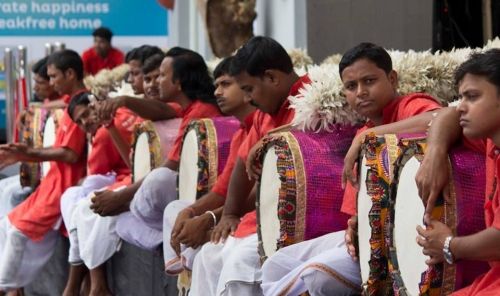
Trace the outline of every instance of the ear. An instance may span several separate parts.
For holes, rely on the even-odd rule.
[[[279,77],[278,72],[277,70],[269,69],[264,71],[263,80],[268,82],[274,85],[279,85],[280,81]]]
[[[73,70],[75,69],[70,68],[68,69],[64,72],[64,76],[68,79],[75,80],[77,80],[77,76],[75,71]]]
[[[394,90],[397,90],[399,82],[398,81],[398,75],[396,71],[394,70],[390,70],[392,71],[388,74],[389,82],[390,80],[392,87],[393,85]]]

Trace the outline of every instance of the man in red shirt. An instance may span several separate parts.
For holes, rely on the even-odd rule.
[[[180,258],[181,252],[181,243],[187,250],[182,255],[186,260],[185,266],[190,269],[197,248],[209,240],[210,236],[210,230],[215,226],[212,212],[218,220],[222,212],[230,176],[237,156],[238,149],[246,137],[252,125],[255,107],[251,106],[249,101],[239,87],[233,77],[229,75],[229,68],[233,58],[229,57],[220,62],[214,71],[215,85],[215,95],[222,112],[227,115],[232,115],[240,120],[241,126],[232,137],[230,151],[227,162],[222,173],[218,177],[216,182],[209,192],[192,204],[182,201],[174,201],[167,206],[163,218],[163,243],[166,273],[175,274],[183,270]]]
[[[293,109],[289,109],[289,102],[288,97],[296,95],[303,86],[310,82],[307,76],[299,77],[295,72],[290,58],[282,46],[271,38],[258,36],[251,39],[237,52],[231,65],[230,73],[247,96],[258,109],[255,114],[252,126],[245,140],[240,147],[230,180],[221,220],[212,232],[212,242],[204,244],[194,261],[192,277],[191,295],[219,295],[223,293],[229,295],[258,295],[262,293],[260,286],[260,264],[257,249],[255,202],[254,180],[250,180],[245,169],[245,163],[254,146],[258,147],[259,142],[269,131],[283,125],[290,123],[294,115]]]
[[[0,221],[0,241],[2,252],[0,259],[0,290],[4,291],[22,287],[30,283],[49,259],[59,236],[58,231],[61,225],[60,198],[65,189],[75,184],[85,175],[85,146],[86,140],[84,132],[72,122],[66,110],[58,128],[54,146],[50,148],[36,149],[17,143],[2,146],[0,152],[1,162],[13,160],[40,162],[45,161],[51,161],[51,166],[46,176],[42,180],[36,191],[4,217]],[[83,78],[83,65],[80,57],[75,51],[65,50],[52,54],[47,61],[47,72],[50,79],[50,83],[60,95],[65,95],[65,99],[84,91]]]
[[[185,128],[191,120],[195,119],[216,117],[220,115],[213,93],[214,88],[213,81],[207,71],[207,67],[202,57],[194,51],[182,48],[172,48],[166,55],[161,64],[158,82],[160,89],[160,96],[164,102],[175,102],[181,107],[179,114],[182,119],[175,142],[168,155],[164,165],[151,171],[144,179],[136,182],[117,192],[111,191],[98,192],[92,200],[91,208],[98,214],[102,216],[116,215],[130,210],[134,217],[134,225],[130,225],[127,241],[140,241],[140,245],[157,247],[162,241],[163,212],[168,203],[177,198],[176,187],[177,173],[179,162],[181,142]],[[148,226],[151,230],[152,235],[147,237],[134,228],[135,223]]]
[[[500,177],[500,49],[492,49],[486,52],[474,54],[456,70],[455,79],[461,101],[454,113],[455,125],[450,125],[443,121],[441,114],[434,120],[429,132],[428,143],[428,149],[436,150],[436,154],[426,155],[417,179],[417,183],[421,196],[427,203],[427,209],[432,209],[437,195],[441,193],[445,187],[444,180],[448,180],[449,175],[448,170],[443,170],[441,165],[448,160],[447,154],[450,147],[460,138],[461,132],[457,122],[462,128],[465,143],[475,149],[486,154],[486,180],[485,215],[486,229],[475,234],[463,237],[454,237],[451,230],[444,224],[426,217],[427,230],[417,226],[418,235],[417,241],[423,248],[423,253],[430,256],[427,264],[435,264],[445,261],[449,264],[453,264],[456,260],[475,260],[488,261],[491,267],[489,271],[475,280],[471,285],[452,294],[457,296],[474,295],[489,296],[500,295],[500,210],[500,191],[498,185]],[[475,139],[474,143],[466,138]]]
[[[308,291],[313,295],[347,295],[359,293],[361,286],[360,272],[353,244],[356,227],[356,190],[357,176],[352,175],[354,164],[359,154],[364,136],[372,132],[377,134],[392,133],[410,133],[425,132],[433,116],[431,111],[442,108],[436,100],[426,94],[414,94],[399,96],[397,92],[398,77],[392,66],[392,61],[389,55],[382,47],[369,43],[363,43],[345,52],[339,65],[339,74],[343,82],[345,96],[350,106],[367,119],[365,126],[359,130],[345,158],[343,180],[348,182],[341,211],[353,216],[349,221],[348,230],[329,234],[281,249],[267,260],[262,267],[263,278],[262,287],[266,295],[287,294],[297,295]]]
[[[124,61],[124,54],[119,50],[113,47],[112,46],[111,41],[113,34],[110,29],[103,27],[95,29],[92,35],[94,39],[94,46],[86,50],[82,55],[85,75],[94,75],[103,69],[111,69],[123,63]]]

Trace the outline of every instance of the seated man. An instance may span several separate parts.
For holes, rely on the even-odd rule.
[[[344,85],[344,92],[349,105],[361,115],[368,119],[366,125],[359,130],[345,158],[343,176],[344,183],[348,181],[356,185],[357,177],[352,172],[365,135],[372,132],[377,134],[392,133],[410,133],[425,132],[433,116],[431,111],[441,108],[435,99],[425,94],[413,94],[401,96],[397,93],[398,77],[392,66],[392,61],[388,53],[381,47],[368,43],[362,43],[344,53],[339,66],[339,73]],[[262,286],[265,295],[298,295],[307,291],[313,295],[342,295],[359,294],[361,287],[360,272],[353,243],[356,229],[356,189],[349,183],[345,192],[342,211],[352,216],[348,223],[348,230],[329,234],[280,249],[264,263],[262,268],[263,278]]]
[[[296,95],[303,86],[310,82],[308,76],[299,77],[294,71],[290,57],[281,45],[271,38],[265,37],[254,37],[238,50],[231,65],[229,74],[234,77],[239,86],[251,100],[254,105],[259,109],[254,116],[253,124],[245,140],[240,146],[229,184],[227,196],[220,221],[213,231],[210,243],[204,244],[195,259],[193,264],[192,281],[190,295],[260,295],[260,265],[257,247],[255,201],[254,180],[250,180],[245,170],[245,162],[251,150],[269,131],[280,126],[290,123],[294,115],[293,109],[289,109],[289,102],[288,97]]]
[[[157,80],[159,76],[159,69],[162,62],[165,56],[163,53],[158,53],[147,58],[144,63],[141,69],[143,76],[143,84],[144,94],[146,99],[150,99],[158,101],[161,101]]]
[[[35,94],[38,98],[42,99],[44,103],[43,107],[47,108],[51,108],[53,107],[52,103],[65,105],[60,96],[50,84],[50,79],[47,73],[47,64],[48,56],[36,62],[32,67],[34,86],[34,90]],[[6,215],[10,210],[21,202],[31,191],[30,187],[21,188],[20,179],[20,175],[16,173],[16,175],[0,180],[0,216]],[[28,113],[33,112],[31,108],[22,112],[16,126],[20,134],[25,127],[25,120]]]
[[[81,185],[68,188],[64,193],[61,199],[61,211],[64,222],[69,232],[70,244],[69,258],[70,272],[64,295],[79,295],[82,280],[88,268],[90,272],[90,295],[97,295],[110,294],[106,282],[105,274],[101,263],[106,261],[115,252],[119,245],[119,239],[112,240],[106,239],[113,234],[114,224],[109,218],[101,217],[101,231],[93,234],[93,241],[100,245],[96,248],[79,244],[78,235],[85,230],[78,227],[83,221],[72,219],[76,208],[83,209],[79,204],[85,204],[88,212],[88,203],[81,201],[98,189],[112,189],[131,184],[131,171],[117,147],[121,142],[115,144],[114,140],[117,136],[123,139],[125,144],[131,141],[132,133],[131,127],[139,118],[124,107],[118,110],[113,122],[100,126],[105,123],[99,121],[94,107],[91,103],[97,104],[99,102],[91,102],[91,93],[82,93],[74,96],[68,108],[68,112],[73,120],[83,130],[92,136],[92,145],[87,163],[88,175],[84,180]],[[87,244],[93,242],[86,239]],[[104,225],[110,225],[106,229]]]
[[[215,69],[213,75],[215,79],[215,94],[219,107],[224,114],[235,116],[241,123],[240,129],[233,135],[228,159],[223,171],[210,191],[192,204],[182,201],[171,202],[165,209],[163,220],[163,245],[166,273],[175,275],[184,269],[181,263],[181,250],[185,268],[191,269],[194,256],[199,247],[210,239],[211,229],[216,226],[216,221],[220,219],[230,177],[237,155],[238,149],[246,137],[252,125],[255,107],[251,106],[249,101],[239,87],[233,77],[229,75],[229,70],[233,57],[229,57],[221,61]]]
[[[76,184],[85,174],[85,156],[86,140],[84,132],[75,124],[71,120],[66,110],[57,131],[54,147],[37,149],[18,143],[2,146],[0,150],[0,162],[5,163],[19,161],[31,161],[36,162],[51,161],[51,165],[46,177],[42,179],[36,191],[4,217],[0,221],[0,290],[4,291],[22,287],[30,283],[50,258],[59,235],[57,231],[61,225],[60,198],[65,189]],[[51,84],[59,94],[68,97],[84,91],[83,78],[83,65],[80,57],[75,51],[65,50],[52,54],[47,61],[47,71]]]
[[[434,120],[429,132],[428,143],[428,149],[435,150],[434,154],[427,154],[417,176],[417,183],[421,196],[427,203],[427,214],[431,211],[438,195],[442,192],[449,175],[448,170],[443,170],[443,163],[447,165],[447,152],[460,136],[459,123],[463,130],[466,144],[486,154],[486,188],[485,211],[486,229],[475,234],[462,237],[454,237],[450,228],[438,221],[426,217],[427,228],[417,227],[418,235],[417,240],[418,244],[423,247],[423,254],[430,256],[427,264],[435,264],[445,261],[450,265],[459,260],[475,260],[488,261],[491,267],[489,271],[475,280],[471,285],[452,294],[457,296],[474,295],[488,296],[500,295],[500,225],[500,191],[498,187],[500,168],[500,49],[492,49],[486,52],[474,54],[455,71],[455,79],[461,101],[454,113],[455,125],[451,125],[444,121],[445,117],[441,114]],[[466,138],[475,139],[474,143]]]
[[[191,120],[200,118],[213,117],[220,115],[213,96],[213,85],[202,57],[195,52],[185,49],[176,49],[167,53],[160,67],[160,74],[158,81],[160,88],[160,97],[167,102],[174,102],[180,105],[182,109],[182,120],[175,143],[169,154],[165,165],[150,172],[144,180],[140,180],[119,191],[106,190],[97,192],[86,207],[92,209],[95,214],[89,213],[83,204],[79,204],[72,219],[76,221],[83,221],[81,227],[94,229],[101,232],[99,216],[115,216],[130,209],[131,213],[123,213],[129,217],[124,228],[127,232],[121,236],[128,242],[137,242],[141,246],[152,246],[151,249],[157,248],[162,241],[162,220],[164,208],[168,203],[176,198],[176,184],[180,147],[184,129]],[[86,244],[92,247],[91,235],[85,238],[78,234],[79,245]],[[112,239],[117,236],[114,232],[113,236],[109,235],[107,239]],[[143,232],[144,226],[152,232]],[[100,246],[94,244],[96,249]]]

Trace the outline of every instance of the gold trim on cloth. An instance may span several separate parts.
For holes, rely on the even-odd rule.
[[[211,119],[202,119],[201,122],[205,125],[207,134],[208,147],[208,153],[209,153],[208,157],[209,173],[208,187],[210,190],[215,183],[217,179],[218,173],[218,155],[217,132],[213,122]]]
[[[292,155],[295,174],[296,180],[296,205],[295,222],[296,220],[295,229],[295,242],[300,242],[304,240],[305,231],[306,227],[306,210],[307,204],[306,183],[306,179],[302,154],[299,144],[297,140],[292,133],[286,132],[282,135],[284,135],[289,145]]]

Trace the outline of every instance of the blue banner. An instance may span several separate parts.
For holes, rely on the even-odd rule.
[[[94,29],[101,26],[109,27],[116,36],[168,36],[167,10],[158,4],[156,0],[22,0],[0,0],[0,36],[89,36]]]

